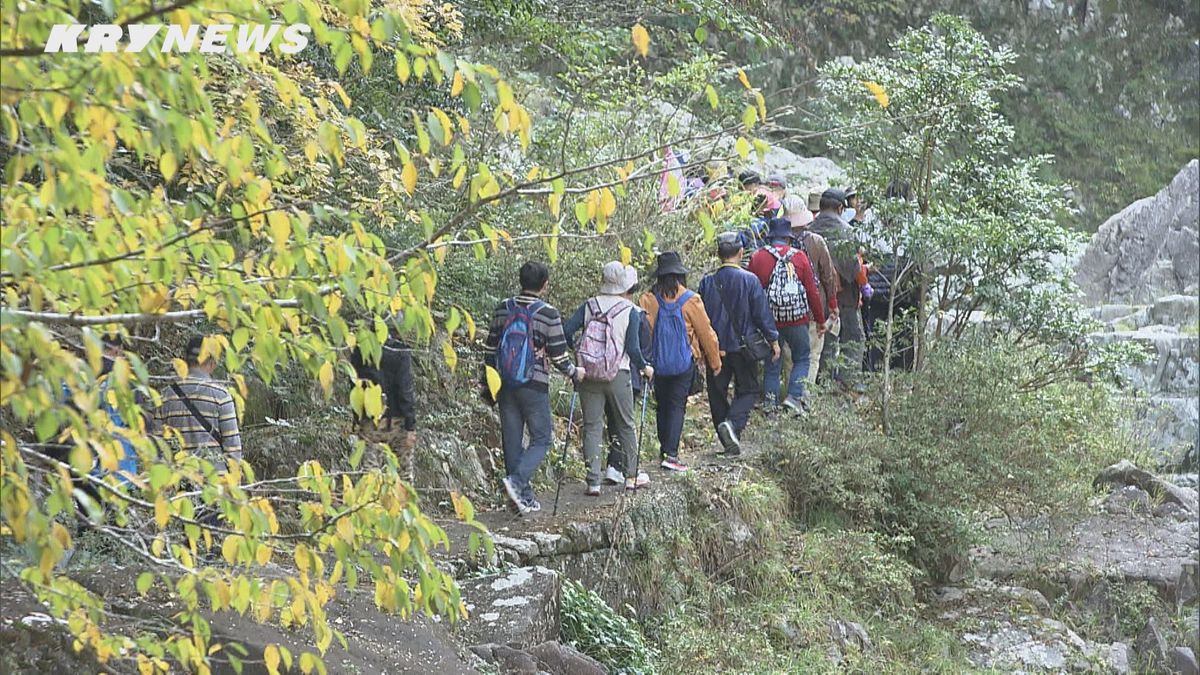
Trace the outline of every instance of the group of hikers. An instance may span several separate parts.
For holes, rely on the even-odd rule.
[[[604,482],[634,490],[650,482],[640,465],[640,431],[635,426],[637,399],[641,398],[644,419],[647,397],[654,392],[660,467],[675,473],[689,470],[679,453],[688,397],[706,389],[713,427],[719,440],[718,454],[737,455],[742,452],[741,438],[756,405],[802,417],[810,406],[806,388],[821,374],[846,392],[862,394],[865,338],[862,303],[875,294],[851,229],[862,220],[862,206],[854,190],[828,189],[805,201],[788,194],[785,178],[744,172],[737,178],[742,189],[753,197],[751,225],[716,236],[717,267],[690,290],[688,269],[677,251],[658,253],[649,289],[641,290],[637,269],[614,260],[603,265],[596,295],[584,301],[564,323],[560,312],[546,301],[551,271],[542,262],[528,261],[519,270],[520,293],[497,304],[485,344],[485,366],[500,376],[498,393],[484,381],[484,396],[498,406],[505,466],[504,491],[522,515],[541,510],[531,480],[552,446],[551,366],[574,384],[571,417],[577,397],[582,415],[582,443],[586,469],[586,495],[599,496]],[[784,349],[790,352],[791,368],[781,390]]]
[[[636,268],[614,260],[602,266],[597,294],[583,302],[566,320],[546,300],[551,272],[543,262],[528,261],[519,268],[519,293],[497,304],[485,342],[484,396],[498,407],[505,467],[504,492],[522,515],[541,510],[531,482],[551,447],[553,431],[550,395],[551,367],[575,384],[570,409],[573,423],[576,400],[580,409],[587,496],[599,496],[604,483],[634,490],[650,482],[640,463],[641,429],[634,428],[639,398],[643,423],[652,391],[661,468],[675,473],[689,470],[679,453],[689,397],[705,390],[721,454],[740,455],[741,438],[755,406],[802,416],[809,407],[808,388],[820,376],[853,395],[864,391],[861,373],[873,360],[864,358],[864,327],[872,322],[864,304],[872,298],[871,268],[864,264],[852,232],[864,209],[855,192],[832,188],[803,200],[788,193],[785,178],[742,172],[737,181],[753,202],[751,225],[716,236],[717,265],[692,291],[687,282],[690,271],[677,251],[659,252],[648,288],[642,289]],[[175,438],[183,450],[207,458],[221,471],[230,459],[241,460],[242,442],[232,395],[212,374],[216,364],[201,335],[190,340],[183,353],[188,373],[162,390],[162,404],[148,416],[147,427],[157,435]],[[398,320],[389,320],[389,335],[376,362],[355,348],[350,357],[362,387],[374,384],[383,388],[388,429],[398,419],[402,425],[401,448],[413,449],[416,422],[411,353],[399,335]],[[126,346],[120,337],[104,337],[106,371]],[[119,470],[136,474],[136,454],[125,440]],[[118,428],[130,428],[115,409],[106,408]],[[783,352],[790,353],[790,369],[785,379]],[[486,368],[499,380],[499,388],[489,385]]]

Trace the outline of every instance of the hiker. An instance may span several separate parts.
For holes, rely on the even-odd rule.
[[[778,335],[765,292],[756,276],[738,267],[744,251],[737,233],[723,233],[717,237],[717,252],[721,266],[702,280],[699,291],[723,355],[720,369],[709,369],[707,380],[708,395],[713,422],[725,454],[735,455],[741,452],[740,437],[760,391],[756,363],[769,356],[776,361],[780,354]],[[727,397],[731,381],[734,387],[733,401]]]
[[[840,385],[861,394],[865,389],[861,377],[864,343],[863,328],[859,308],[861,292],[860,277],[864,272],[852,231],[842,216],[845,199],[841,190],[831,188],[822,193],[820,203],[821,211],[809,229],[824,238],[829,249],[839,286],[836,295],[838,307],[845,310],[839,312],[831,327],[831,335],[825,340],[821,354],[820,371],[827,374]]]
[[[242,446],[236,409],[233,398],[225,386],[211,377],[218,363],[211,354],[202,354],[205,336],[195,336],[188,342],[182,357],[188,367],[187,376],[173,382],[161,391],[162,402],[156,412],[157,427],[169,434],[168,428],[178,432],[183,449],[210,462],[219,473],[228,471],[230,459],[236,462],[242,461]]]
[[[698,393],[699,370],[705,363],[712,371],[721,372],[721,357],[718,340],[699,295],[685,287],[688,271],[677,252],[667,251],[658,255],[654,272],[655,281],[651,289],[642,295],[640,302],[651,328],[653,361],[656,368],[653,390],[656,403],[656,428],[660,449],[660,466],[668,471],[683,472],[689,470],[679,454],[687,400],[692,393]]]
[[[360,347],[351,351],[350,360],[358,378],[357,386],[364,387],[372,383],[380,386],[386,401],[385,417],[387,430],[392,430],[395,419],[401,420],[404,433],[400,444],[404,450],[414,449],[416,442],[416,422],[413,371],[411,349],[400,337],[397,324],[400,318],[388,320],[389,334],[381,348],[381,353],[377,365],[370,363]]]
[[[776,218],[769,222],[768,245],[755,252],[751,259],[749,271],[757,277],[765,290],[779,335],[780,342],[788,346],[791,353],[792,365],[787,384],[787,393],[781,405],[795,414],[801,414],[806,404],[804,385],[807,378],[810,361],[809,323],[811,317],[816,323],[818,336],[824,333],[825,312],[812,267],[807,255],[801,250],[792,246],[791,222],[784,218]],[[782,359],[766,361],[764,375],[767,406],[777,406],[782,366]]]
[[[501,386],[496,400],[499,410],[506,476],[502,479],[506,494],[521,514],[540,511],[540,505],[532,489],[531,480],[545,457],[552,442],[552,424],[549,394],[549,375],[547,360],[561,373],[577,383],[585,377],[585,371],[570,360],[559,311],[542,300],[549,284],[549,268],[543,263],[529,260],[519,270],[520,293],[499,303],[495,309],[485,344],[485,364],[499,372]],[[529,433],[529,443],[525,444],[526,429]]]
[[[624,295],[628,289],[624,265],[618,261],[610,261],[603,266],[599,294],[585,301],[564,325],[564,332],[568,345],[575,349],[579,365],[587,374],[577,387],[583,418],[583,451],[587,467],[586,492],[587,496],[599,496],[601,491],[601,445],[603,441],[607,405],[614,409],[615,432],[619,439],[625,468],[624,482],[626,489],[632,490],[637,488],[637,475],[633,473],[637,450],[631,370],[639,371],[648,381],[653,378],[653,368],[644,361],[641,350],[639,325],[642,315]],[[577,345],[573,336],[582,329],[583,333]]]
[[[807,208],[814,219],[820,213],[820,206],[821,192],[809,192],[807,200]]]
[[[838,287],[837,276],[825,239],[811,230],[813,216],[805,205],[800,205],[798,198],[787,212],[792,228],[793,245],[807,255],[816,277],[820,302],[825,318],[824,322],[810,321],[808,325],[810,352],[808,373],[807,377],[809,384],[814,384],[817,378],[822,350],[830,328],[837,318],[838,313],[837,294]]]
[[[618,435],[616,431],[618,427],[617,419],[618,413],[615,405],[610,402],[605,406],[606,428],[608,436],[609,449],[605,477],[606,482],[614,485],[623,483],[626,473],[631,468],[627,466]],[[650,323],[641,307],[635,304],[634,310],[640,314],[638,322],[638,338],[643,361],[648,364],[652,364],[652,351]],[[639,281],[636,269],[631,266],[624,266],[624,283],[626,290],[622,297],[633,302],[638,289]],[[631,384],[635,402],[645,394],[649,383],[637,369],[630,369]],[[649,475],[640,469],[640,455],[632,468],[637,472],[635,487],[641,487],[649,483]],[[641,434],[639,428],[638,441],[638,452],[640,453]],[[638,423],[644,426],[644,419]],[[644,407],[641,414],[645,414]]]

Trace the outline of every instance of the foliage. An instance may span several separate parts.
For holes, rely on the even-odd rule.
[[[846,425],[810,425],[801,430],[782,428],[783,441],[765,452],[766,461],[776,467],[795,514],[805,522],[835,522],[880,533],[890,546],[936,580],[942,577],[980,537],[974,526],[986,514],[1004,513],[1011,515],[1065,512],[1085,502],[1090,493],[1091,471],[1114,461],[1131,445],[1126,422],[1128,413],[1108,390],[1073,381],[1042,383],[1042,367],[1051,357],[1048,349],[1017,349],[1002,335],[939,345],[931,355],[925,372],[901,376],[896,385],[893,433],[886,435],[872,419],[873,409],[860,410]],[[817,397],[816,419],[846,419],[841,402]]]
[[[601,663],[613,673],[648,674],[657,672],[654,666],[655,650],[646,641],[637,623],[609,607],[600,596],[573,580],[565,579],[562,588],[561,630],[563,641]]]
[[[452,372],[477,338],[475,318],[499,286],[472,266],[495,255],[500,276],[517,255],[557,259],[560,240],[606,240],[608,247],[590,247],[589,259],[633,256],[628,242],[652,244],[644,225],[657,206],[661,116],[635,110],[656,86],[682,97],[701,97],[718,64],[697,47],[683,68],[648,77],[641,63],[666,34],[654,25],[608,30],[601,61],[570,64],[575,75],[617,72],[599,92],[637,92],[619,127],[605,120],[580,124],[597,142],[567,155],[576,133],[555,114],[538,121],[517,97],[524,83],[504,79],[496,67],[456,56],[470,12],[424,0],[330,5],[303,1],[94,4],[75,1],[57,5],[5,3],[0,52],[0,161],[4,162],[2,307],[3,535],[24,548],[29,564],[21,578],[99,659],[130,662],[148,673],[176,667],[207,673],[211,645],[205,612],[232,610],[310,629],[319,652],[340,636],[325,621],[323,608],[340,585],[374,584],[377,604],[404,616],[417,611],[458,619],[464,612],[454,581],[434,565],[431,551],[447,545],[446,534],[422,513],[391,458],[378,470],[360,471],[361,445],[343,469],[307,462],[297,475],[259,479],[249,465],[219,476],[206,460],[176,452],[146,435],[161,383],[187,367],[159,350],[129,350],[104,374],[100,335],[110,330],[154,344],[201,330],[212,333],[203,348],[223,365],[238,404],[283,376],[301,390],[314,379],[328,399],[352,373],[343,355],[355,347],[377,359],[392,316],[414,344],[435,346]],[[233,23],[304,23],[312,27],[310,50],[293,56],[273,46],[261,53],[177,53],[151,49],[100,54],[42,54],[51,25],[65,23],[206,26]],[[108,630],[104,599],[87,592],[56,564],[72,544],[72,518],[93,519],[93,531],[131,549],[150,570],[139,587],[163,586],[189,606],[170,632]],[[113,476],[120,438],[131,441],[146,472],[126,488]],[[755,146],[751,126],[733,114],[719,131],[705,136],[711,154],[723,135]],[[279,653],[268,655],[268,670],[296,661],[303,670],[324,669],[317,655]],[[383,406],[378,388],[350,400],[355,411],[378,417]],[[758,109],[757,124],[769,120],[761,95],[744,79],[741,102]],[[94,488],[98,503],[77,507],[72,480]],[[469,501],[454,496],[455,512],[478,530]],[[131,428],[114,428],[100,404],[112,403]],[[470,281],[457,293],[445,293],[443,273]],[[289,560],[282,578],[267,578],[263,566]],[[483,278],[487,293],[464,294]]]

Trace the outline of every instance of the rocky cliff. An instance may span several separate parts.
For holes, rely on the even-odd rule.
[[[1134,387],[1149,396],[1151,406],[1145,417],[1144,431],[1167,465],[1196,465],[1197,459],[1200,377],[1200,300],[1197,296],[1200,285],[1200,161],[1193,160],[1158,194],[1134,202],[1102,224],[1077,263],[1077,282],[1094,314],[1106,327],[1096,338],[1102,341],[1133,340],[1143,345],[1151,355],[1148,361],[1128,372]]]

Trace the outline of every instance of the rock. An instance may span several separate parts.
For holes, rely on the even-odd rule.
[[[1012,522],[999,518],[988,523],[991,546],[973,551],[973,565],[979,576],[1000,581],[1019,579],[1041,590],[1068,591],[1075,597],[1085,597],[1098,583],[1144,583],[1154,587],[1165,600],[1174,603],[1187,590],[1195,577],[1193,564],[1200,549],[1200,526],[1194,516],[1186,520],[1159,519],[1146,515],[1099,513],[1078,516],[1053,524],[1043,519]]]
[[[1103,507],[1106,512],[1122,514],[1143,514],[1151,512],[1150,496],[1145,490],[1133,485],[1122,485],[1113,490],[1105,500]],[[1156,516],[1160,515],[1156,512]]]
[[[1197,337],[1200,308],[1200,202],[1196,192],[1200,181],[1200,161],[1191,160],[1158,195],[1136,201],[1102,225],[1075,265],[1076,279],[1089,304],[1100,305],[1092,314],[1110,328],[1094,336],[1100,342],[1132,340],[1150,349],[1151,361],[1125,369],[1134,387],[1150,395],[1152,405],[1139,427],[1167,465],[1195,466],[1200,459],[1200,397],[1200,342]],[[1151,305],[1143,309],[1133,309],[1137,304]]]
[[[1196,656],[1191,647],[1176,647],[1169,652],[1167,662],[1172,672],[1184,675],[1200,675],[1200,663],[1198,663]]]
[[[1001,594],[1006,595],[1028,606],[1043,615],[1048,615],[1051,610],[1051,605],[1044,595],[1039,591],[1021,587],[1011,586],[1002,586],[995,589]]]
[[[505,645],[489,644],[471,646],[471,651],[488,663],[494,664],[500,667],[501,672],[524,675],[536,675],[540,670],[536,659],[527,652]]]
[[[1200,176],[1200,161],[1192,160],[1175,177],[1168,186],[1154,196],[1138,200],[1110,218],[1101,226],[1077,264],[1077,282],[1091,303],[1112,302],[1148,302],[1162,296],[1185,293],[1200,282]]]
[[[1160,667],[1168,663],[1169,646],[1156,619],[1152,617],[1148,620],[1146,625],[1139,635],[1135,644],[1135,650],[1142,661],[1149,664],[1156,664]]]
[[[534,675],[545,673],[552,675],[603,675],[607,672],[603,665],[569,646],[553,641],[549,641],[524,649],[491,643],[475,645],[470,648],[472,652],[488,663],[498,666],[501,672]]]
[[[1200,563],[1194,560],[1183,564],[1178,583],[1175,590],[1175,597],[1178,607],[1192,603],[1200,592]],[[1194,639],[1193,644],[1198,643]]]
[[[1174,503],[1184,508],[1191,514],[1200,514],[1200,501],[1195,490],[1178,486],[1139,468],[1127,460],[1121,461],[1101,471],[1096,480],[1096,484],[1109,484],[1119,486],[1134,486],[1166,502]]]
[[[467,638],[468,644],[506,644],[521,647],[538,644],[557,638],[560,627],[561,592],[559,574],[542,567],[521,567],[500,574],[460,581],[459,586],[471,617],[459,628]]]
[[[545,557],[550,557],[558,554],[559,543],[563,540],[563,535],[539,532],[535,532],[530,535],[534,541],[538,546],[540,556]]]
[[[1151,308],[1149,314],[1151,321],[1157,324],[1182,327],[1195,326],[1200,316],[1200,298],[1194,295],[1185,295],[1175,294],[1157,298]]]
[[[498,548],[508,549],[516,553],[518,564],[528,564],[535,557],[539,555],[540,549],[539,545],[535,542],[524,539],[509,537],[492,533],[493,544]]]
[[[529,653],[536,658],[543,669],[556,675],[605,675],[606,669],[601,663],[581,653],[569,645],[564,645],[558,642],[545,642],[529,649]]]
[[[829,631],[831,637],[843,653],[848,649],[854,649],[863,652],[871,649],[872,644],[867,632],[860,624],[839,619],[829,621]]]
[[[1101,647],[1093,654],[1108,670],[1119,675],[1126,675],[1131,672],[1131,661],[1130,648],[1126,643],[1115,642],[1110,645]]]

